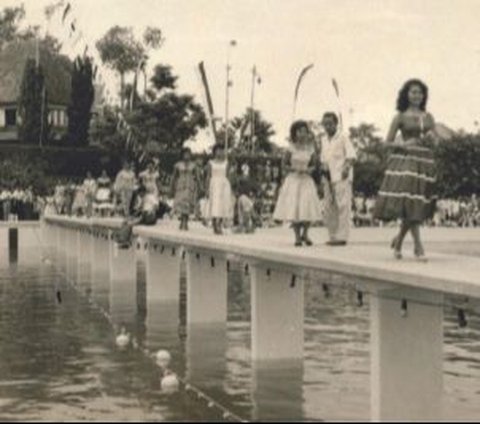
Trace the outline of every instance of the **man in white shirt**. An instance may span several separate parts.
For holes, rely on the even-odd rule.
[[[334,246],[346,245],[348,238],[351,219],[352,190],[353,176],[353,164],[356,157],[356,153],[351,141],[338,128],[338,118],[336,114],[332,112],[326,112],[323,117],[322,124],[325,129],[326,135],[322,140],[321,161],[323,170],[325,170],[322,180],[325,198],[324,203],[325,208],[324,213],[324,222],[327,227],[329,234],[329,240],[327,244]]]

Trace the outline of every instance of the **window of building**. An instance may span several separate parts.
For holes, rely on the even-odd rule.
[[[17,122],[17,110],[15,109],[6,109],[5,114],[5,124],[7,127],[10,126],[16,126]]]

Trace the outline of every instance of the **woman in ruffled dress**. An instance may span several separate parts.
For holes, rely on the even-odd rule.
[[[387,221],[401,219],[401,225],[398,233],[391,243],[395,258],[402,259],[402,244],[405,236],[410,231],[413,237],[415,258],[423,262],[427,260],[420,236],[420,227],[423,222],[433,216],[435,201],[433,192],[436,174],[432,148],[438,137],[435,131],[435,122],[433,116],[425,110],[428,98],[428,87],[421,81],[417,79],[411,79],[404,84],[399,93],[397,103],[398,114],[393,119],[386,141],[394,149],[390,155],[385,176],[379,191],[373,215],[378,219]],[[403,140],[395,141],[396,135],[399,130]]]
[[[180,222],[180,230],[188,230],[188,224],[189,218],[195,211],[198,194],[199,181],[198,168],[192,158],[192,153],[190,149],[186,147],[182,149],[181,156],[181,160],[175,164],[173,176],[171,184],[174,198],[174,212],[179,216]]]
[[[308,235],[309,228],[313,222],[320,221],[322,217],[322,210],[316,186],[311,174],[315,170],[318,159],[318,150],[313,136],[308,126],[307,122],[299,120],[292,124],[290,130],[290,138],[291,144],[289,154],[286,161],[286,169],[288,173],[279,192],[273,216],[273,220],[291,222],[295,237],[295,246],[302,246],[302,244],[309,246],[313,244]]]
[[[205,209],[206,218],[212,220],[214,234],[223,234],[222,228],[225,221],[233,218],[232,190],[230,182],[227,176],[229,175],[228,168],[229,164],[225,152],[225,147],[221,144],[216,144],[213,148],[213,159],[208,162],[207,169],[206,183],[207,191],[207,196],[208,200]]]

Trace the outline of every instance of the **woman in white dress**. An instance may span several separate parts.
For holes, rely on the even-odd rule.
[[[232,219],[233,215],[232,192],[230,182],[227,177],[228,173],[228,161],[226,158],[224,146],[220,144],[216,144],[213,149],[213,159],[208,162],[207,169],[206,183],[208,200],[206,207],[206,218],[212,219],[214,234],[223,234],[222,228],[224,220]]]
[[[291,143],[287,166],[288,173],[280,190],[273,216],[273,220],[291,222],[295,236],[295,246],[302,246],[303,242],[307,247],[313,244],[308,235],[308,231],[311,223],[322,219],[322,209],[316,186],[311,174],[315,169],[315,165],[318,160],[318,151],[313,137],[306,121],[295,121],[290,128],[290,137]]]

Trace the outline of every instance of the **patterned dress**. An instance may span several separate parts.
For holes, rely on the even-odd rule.
[[[421,222],[433,216],[435,202],[434,189],[436,178],[436,172],[432,149],[424,141],[424,135],[433,128],[433,121],[426,114],[422,114],[418,119],[414,116],[401,115],[400,128],[404,140],[417,139],[417,145],[393,152],[389,158],[383,182],[380,188],[374,210],[374,217],[384,221],[399,219],[415,222]]]
[[[183,215],[189,215],[194,212],[197,200],[198,194],[199,178],[197,174],[197,166],[192,162],[187,163],[182,161],[175,164],[174,175],[174,209],[175,213]]]

